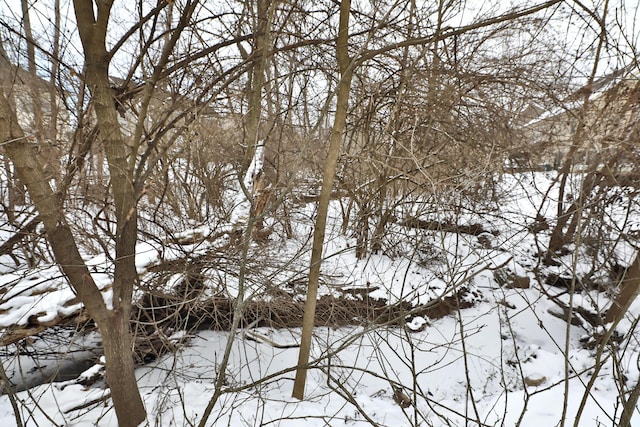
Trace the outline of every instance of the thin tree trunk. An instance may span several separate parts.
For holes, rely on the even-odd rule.
[[[640,379],[632,389],[628,399],[626,401],[623,406],[623,411],[621,415],[619,423],[619,427],[631,427],[631,419],[634,414],[637,410],[637,404],[640,397]]]
[[[29,5],[27,0],[21,0],[21,6],[23,17],[23,26],[26,42],[28,66],[28,71],[32,81],[29,83],[30,95],[33,108],[35,130],[38,140],[42,140],[44,135],[43,118],[41,94],[39,93],[37,81],[38,77],[36,71],[35,46],[30,20]]]
[[[49,90],[50,117],[50,121],[48,129],[48,137],[52,144],[56,145],[58,131],[57,127],[58,123],[58,114],[59,116],[57,97],[56,80],[59,68],[60,40],[61,17],[60,0],[55,0],[54,3],[54,33],[52,53],[51,64],[51,70]]]
[[[13,223],[15,219],[13,215],[16,207],[20,205],[24,205],[26,201],[25,196],[25,189],[24,185],[19,179],[15,171],[11,166],[6,156],[4,162],[8,180],[8,206],[7,213],[9,221]],[[0,37],[0,91],[4,91],[10,110],[16,105],[12,102],[13,88],[16,68],[12,66],[7,53],[4,48],[3,42]]]
[[[241,173],[242,177],[254,157],[258,145],[259,135],[259,126],[262,107],[262,91],[264,86],[266,61],[270,50],[270,38],[269,34],[273,8],[271,0],[257,0],[257,27],[255,28],[254,45],[252,54],[254,58],[251,70],[251,84],[248,102],[248,109],[246,117],[246,141],[247,147],[245,153]]]
[[[331,136],[329,148],[325,165],[316,221],[315,225],[309,275],[309,280],[303,320],[303,326],[299,356],[292,396],[298,399],[303,400],[307,373],[307,365],[309,361],[320,271],[328,208],[343,136],[346,125],[347,109],[352,77],[351,61],[348,54],[350,0],[343,0],[340,4],[340,16],[338,37],[336,47],[337,59],[341,77],[338,85],[336,111]]]

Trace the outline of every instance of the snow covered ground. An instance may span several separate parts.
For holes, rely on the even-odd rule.
[[[341,219],[338,201],[333,207],[322,271],[334,280],[323,285],[321,292],[335,294],[343,286],[379,288],[369,296],[419,304],[460,291],[472,306],[438,319],[408,314],[406,326],[356,325],[344,328],[316,328],[305,401],[291,398],[298,348],[278,348],[263,340],[254,340],[256,333],[282,345],[297,343],[301,331],[256,328],[236,334],[223,392],[205,425],[214,426],[335,426],[339,425],[422,426],[490,426],[615,425],[622,411],[621,397],[638,382],[640,353],[634,321],[640,313],[640,303],[633,304],[630,317],[617,326],[622,338],[613,352],[607,347],[598,362],[595,349],[584,345],[585,338],[598,332],[582,318],[570,323],[562,319],[562,311],[556,301],[587,309],[607,307],[608,297],[604,292],[586,289],[573,295],[544,283],[545,273],[587,272],[593,269],[581,248],[561,258],[561,266],[545,267],[540,264],[537,249],[548,238],[546,230],[534,235],[529,230],[538,213],[552,219],[553,203],[541,204],[554,175],[539,173],[504,178],[500,185],[500,202],[430,218],[460,224],[481,224],[488,232],[482,235],[411,229],[393,223],[387,246],[394,250],[357,260],[354,254],[355,239],[340,232]],[[147,410],[149,426],[176,426],[197,425],[215,390],[214,384],[229,332],[199,331],[183,343],[175,354],[168,354],[137,370],[138,380]],[[73,379],[39,385],[15,394],[21,420],[27,425],[116,426],[116,418],[103,384],[82,385]],[[35,315],[41,320],[67,314],[74,309],[72,293],[62,285],[55,267],[8,272],[0,278],[0,287],[9,289],[0,300],[0,327],[26,323]],[[264,276],[251,281],[249,293],[257,293],[265,278],[276,284],[304,271],[308,262],[308,233],[313,205],[300,209],[293,240],[273,244],[269,267],[261,271]],[[16,357],[17,345],[8,346],[3,361],[9,377],[35,369],[27,350],[41,353],[47,339],[36,336],[22,346],[23,357]],[[138,264],[141,273],[161,260],[179,256],[170,247],[162,248],[151,242],[141,242]],[[90,262],[108,300],[109,265],[105,258],[93,258]],[[16,417],[8,394],[0,397],[0,426],[16,426]],[[529,287],[503,286],[504,274],[528,279]],[[620,261],[628,263],[634,252],[622,241],[615,251]],[[222,272],[216,278],[224,277],[225,291],[233,296],[236,280]],[[400,389],[408,398],[402,406],[396,402],[393,391]],[[409,208],[414,216],[422,214],[419,200]],[[633,211],[627,228],[634,226],[638,214]],[[550,202],[557,197],[553,189],[546,195]],[[631,424],[640,426],[640,416],[636,415]],[[46,287],[54,287],[56,292],[44,292]],[[83,342],[95,342],[89,335]]]

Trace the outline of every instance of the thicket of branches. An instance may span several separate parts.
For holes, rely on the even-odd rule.
[[[620,86],[616,77],[634,76],[636,37],[626,25],[628,5],[555,0],[524,3],[513,9],[497,3],[481,7],[457,0],[347,2],[266,0],[206,2],[196,0],[124,3],[88,0],[37,2],[22,1],[19,11],[4,3],[0,21],[0,153],[4,166],[0,188],[0,213],[8,238],[0,247],[4,271],[56,262],[104,338],[107,376],[120,426],[138,425],[146,416],[135,381],[132,349],[138,337],[171,328],[217,327],[231,330],[211,402],[200,422],[203,426],[225,387],[225,368],[238,327],[263,319],[261,295],[277,301],[285,284],[298,293],[308,284],[305,331],[328,315],[315,305],[329,199],[340,200],[343,233],[354,238],[356,258],[365,259],[370,253],[425,255],[425,242],[405,229],[464,233],[475,236],[492,231],[487,224],[460,224],[465,214],[496,212],[504,195],[499,184],[503,174],[556,166],[558,197],[546,197],[530,227],[549,231],[549,241],[540,240],[540,266],[561,266],[573,278],[569,288],[604,281],[598,272],[608,271],[608,291],[620,290],[611,309],[596,307],[594,327],[614,322],[604,335],[613,335],[640,286],[640,260],[619,260],[619,241],[636,248],[631,222],[616,230],[610,220],[612,207],[626,201],[627,213],[634,210],[637,176],[628,172],[637,164],[639,86],[633,79]],[[317,203],[311,265],[301,264],[302,255],[276,262],[259,248],[296,236],[295,217],[307,203]],[[135,269],[136,242],[142,240],[180,253],[141,277]],[[113,304],[106,304],[87,267],[84,255],[103,255],[113,264]],[[388,310],[378,306],[368,320],[374,325],[398,325],[416,313],[436,315],[432,308],[400,305]],[[593,270],[580,277],[560,260],[569,251],[591,255]],[[225,306],[222,318],[208,318],[205,300],[213,295]],[[304,310],[285,297],[280,315],[301,318]],[[454,285],[446,290],[454,311],[461,309],[459,290]],[[302,388],[293,393],[302,398],[309,354],[300,358]],[[620,424],[628,422],[635,394],[626,403]],[[574,308],[571,298],[564,307],[569,319]],[[165,341],[153,351],[172,350]],[[424,422],[417,411],[411,423]],[[348,310],[364,309],[344,301]],[[293,326],[285,319],[277,326]]]

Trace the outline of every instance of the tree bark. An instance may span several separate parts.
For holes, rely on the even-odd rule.
[[[144,420],[146,416],[138,388],[137,382],[134,372],[134,361],[132,355],[132,341],[129,326],[129,316],[125,317],[115,310],[111,310],[103,321],[98,324],[103,344],[104,353],[106,360],[106,377],[120,427],[136,427]]]
[[[637,255],[632,263],[623,274],[619,281],[620,285],[620,292],[615,296],[611,306],[607,312],[605,318],[605,322],[608,323],[619,321],[626,312],[640,291],[640,255]]]

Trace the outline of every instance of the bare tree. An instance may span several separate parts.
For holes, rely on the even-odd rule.
[[[84,262],[65,211],[64,186],[60,181],[53,189],[44,165],[35,152],[36,146],[28,141],[19,125],[16,113],[4,94],[1,100],[2,140],[19,177],[23,180],[38,211],[57,262],[100,330],[106,357],[107,378],[119,423],[123,426],[136,426],[147,416],[135,379],[131,336],[129,327],[133,289],[138,280],[135,262],[135,249],[137,238],[137,204],[144,186],[140,184],[147,176],[136,171],[145,170],[145,160],[148,156],[142,156],[143,161],[138,165],[138,149],[146,136],[142,130],[155,85],[160,76],[161,66],[156,69],[146,85],[138,124],[133,133],[133,142],[126,139],[118,110],[119,105],[108,72],[113,53],[107,50],[107,33],[113,2],[97,2],[79,0],[73,3],[84,56],[84,81],[88,87],[96,119],[96,134],[100,136],[108,164],[115,212],[113,296],[111,304],[107,304]],[[166,65],[169,55],[187,24],[195,3],[187,3],[170,38],[164,47],[159,64]],[[154,17],[162,7],[157,7],[149,16]]]

